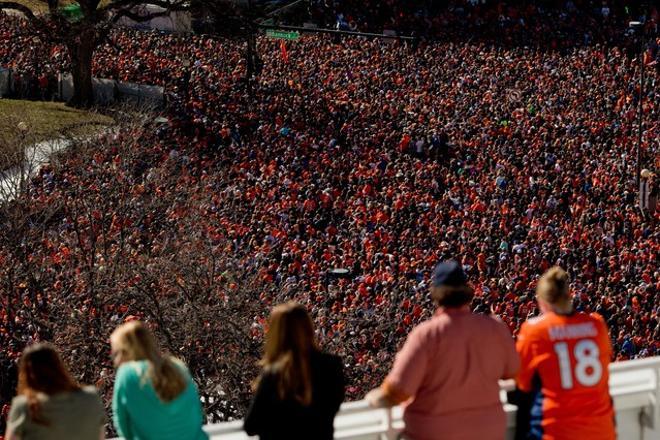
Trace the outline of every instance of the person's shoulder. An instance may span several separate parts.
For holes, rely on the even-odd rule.
[[[313,356],[317,357],[319,360],[331,362],[335,361],[339,361],[341,359],[340,356],[325,351],[319,350],[315,350]]]
[[[410,332],[407,338],[416,337],[425,338],[436,332],[441,331],[449,324],[448,316],[443,314],[444,315],[434,316],[432,318],[422,322],[414,327]]]
[[[23,395],[17,395],[12,399],[11,406],[12,412],[17,411],[23,411],[27,409],[28,403],[27,397]]]
[[[423,346],[436,340],[443,337],[445,333],[454,327],[452,318],[447,314],[439,314],[417,325],[411,330],[406,339],[406,344],[412,344],[416,346],[421,344]]]
[[[277,379],[279,374],[272,366],[268,366],[263,369],[260,374],[258,380],[261,385],[275,383]]]
[[[604,317],[600,314],[596,312],[590,312],[592,313],[584,314],[588,316],[590,320],[598,322],[604,324],[606,323]]]
[[[503,320],[499,316],[492,314],[473,314],[472,319],[483,325],[482,326],[485,331],[490,331],[492,330],[502,332],[506,332],[507,335],[510,336],[510,332],[509,328]]]
[[[324,378],[324,381],[330,381],[327,383],[335,384],[344,381],[344,368],[342,358],[336,355],[320,351],[315,351],[313,358],[312,368],[316,371],[317,374]]]
[[[341,357],[337,355],[321,351],[315,351],[313,355],[320,364],[330,366],[334,368],[339,367],[343,367],[343,362]]]
[[[140,374],[142,370],[146,368],[147,364],[147,361],[141,360],[135,361],[128,361],[121,364],[117,369],[117,373],[126,374]]]
[[[173,356],[168,356],[169,361],[184,374],[184,376],[188,377],[191,376],[190,372],[186,364],[180,359]]]
[[[96,407],[98,409],[102,412],[104,411],[104,406],[99,393],[96,387],[92,386],[84,386],[74,393],[78,400],[80,402],[88,408],[92,408]]]
[[[470,315],[470,319],[481,323],[485,323],[487,325],[496,326],[505,325],[502,319],[498,316],[493,314],[489,314],[471,313]]]
[[[129,361],[121,364],[118,368],[116,374],[116,381],[130,383],[139,380],[142,375],[146,370],[147,366],[146,361]]]
[[[20,434],[21,429],[22,430],[21,426],[28,422],[30,418],[28,408],[28,402],[27,397],[22,395],[18,395],[12,399],[10,410],[7,416],[7,423],[10,428],[15,432]]]
[[[600,314],[593,312],[578,311],[574,311],[572,314],[568,315],[563,319],[565,319],[564,324],[575,325],[573,324],[590,323],[605,323],[604,319]]]
[[[538,315],[526,320],[523,324],[527,327],[532,328],[536,328],[541,327],[548,322],[548,316],[546,315]]]
[[[83,386],[78,392],[81,398],[84,399],[91,401],[100,401],[100,396],[98,391],[96,387],[89,385],[87,386]]]
[[[98,391],[96,387],[91,385],[85,385],[87,386],[82,386],[79,391],[80,395],[89,398],[94,398],[98,396],[99,395]]]
[[[549,321],[548,316],[544,315],[540,315],[531,318],[522,323],[520,328],[519,335],[525,336],[529,336],[537,334],[547,328]]]
[[[595,312],[585,313],[585,320],[594,323],[599,332],[607,334],[609,330],[606,322],[603,316]]]

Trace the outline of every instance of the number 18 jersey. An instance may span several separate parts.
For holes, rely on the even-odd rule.
[[[570,439],[591,440],[606,440],[615,439],[614,412],[608,385],[608,368],[612,352],[606,324],[600,315],[576,312],[570,315],[547,313],[528,321],[522,325],[516,347],[521,359],[521,369],[516,380],[518,388],[523,392],[532,393],[532,398],[527,439],[558,440]]]

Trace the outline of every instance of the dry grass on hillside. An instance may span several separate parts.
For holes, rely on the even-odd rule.
[[[33,144],[45,140],[59,138],[63,136],[83,136],[92,134],[114,123],[113,118],[93,112],[85,111],[66,107],[63,103],[47,102],[39,102],[16,100],[0,99],[0,143],[0,169],[4,169],[15,164],[20,159],[24,145]]]

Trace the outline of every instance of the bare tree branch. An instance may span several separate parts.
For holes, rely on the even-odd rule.
[[[151,13],[144,15],[132,12],[131,10],[125,9],[126,10],[121,10],[114,15],[112,19],[112,23],[116,23],[120,20],[125,17],[139,23],[146,22],[159,17],[168,16],[172,12],[167,10],[159,12]]]
[[[22,13],[31,21],[37,21],[38,19],[30,8],[22,4],[15,2],[0,2],[0,10],[6,9],[9,10],[14,10],[18,11]]]
[[[116,0],[99,9],[101,11],[108,11],[124,9],[130,9],[142,6],[157,6],[172,11],[179,11],[188,10],[190,6],[187,1],[179,0],[167,1],[169,0]]]

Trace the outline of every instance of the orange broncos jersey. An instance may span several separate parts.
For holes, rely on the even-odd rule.
[[[576,312],[570,315],[547,313],[523,323],[519,334],[516,347],[521,359],[521,369],[517,378],[517,386],[521,391],[532,394],[528,431],[524,438],[544,440],[615,440],[614,412],[608,385],[608,367],[612,354],[611,345],[606,325],[601,315]]]

